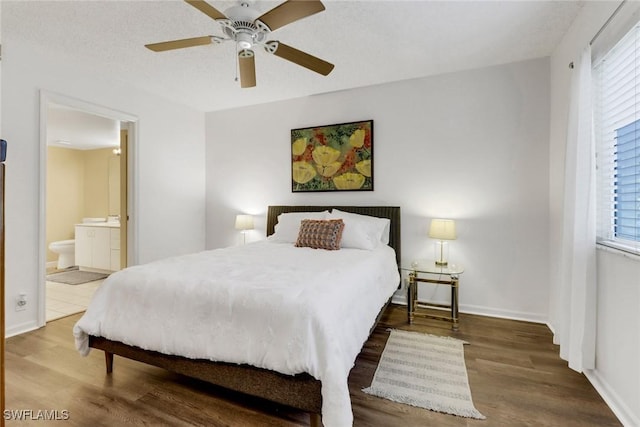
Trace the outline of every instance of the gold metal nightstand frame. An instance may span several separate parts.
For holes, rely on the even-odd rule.
[[[438,266],[434,264],[433,268],[421,269],[419,267],[403,269],[409,272],[408,277],[409,281],[408,288],[408,320],[409,324],[413,323],[414,317],[422,317],[448,321],[452,323],[452,329],[457,331],[459,326],[458,294],[459,284],[459,276],[463,271],[461,268],[453,271],[448,271],[449,269]],[[418,283],[426,283],[447,285],[451,287],[451,304],[444,304],[421,301],[417,301],[418,293]],[[434,309],[441,309],[444,308],[449,309],[450,315],[436,314]],[[419,277],[420,273],[431,276],[436,275],[441,278]],[[447,280],[440,277],[444,275],[450,278]],[[420,310],[431,310],[429,311],[418,311]]]

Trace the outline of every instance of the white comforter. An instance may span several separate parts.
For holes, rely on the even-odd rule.
[[[125,269],[110,276],[97,291],[87,311],[73,328],[77,349],[83,355],[89,354],[88,335],[100,336],[150,350],[188,357],[247,364],[288,374],[307,372],[322,382],[323,424],[328,427],[352,425],[353,421],[347,379],[380,309],[397,288],[399,277],[394,251],[387,245],[373,251],[354,249],[332,251],[297,248],[292,244],[263,241],[242,246],[215,250],[171,258]]]

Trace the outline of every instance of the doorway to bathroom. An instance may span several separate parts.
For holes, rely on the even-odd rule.
[[[86,310],[94,292],[108,275],[129,265],[131,205],[132,141],[135,131],[135,119],[125,114],[55,94],[43,93],[41,97],[41,165],[42,175],[41,226],[40,231],[42,284],[39,294],[39,322],[41,326],[47,322]]]

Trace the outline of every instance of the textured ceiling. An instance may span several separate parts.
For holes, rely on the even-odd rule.
[[[232,42],[157,53],[144,48],[145,44],[183,38],[222,34],[219,24],[186,3],[178,0],[152,1],[18,1],[2,0],[0,4],[2,8],[2,38],[5,43],[15,38],[57,54],[62,60],[94,69],[96,73],[127,81],[137,87],[204,111],[213,111],[431,75],[549,56],[580,10],[582,3],[575,1],[380,1],[376,0],[358,1],[325,0],[326,11],[293,23],[273,32],[268,39],[278,40],[335,64],[334,72],[325,77],[262,51],[256,53],[257,88],[241,89],[236,81],[235,46]],[[280,1],[246,1],[263,13],[280,3]],[[209,0],[210,4],[222,12],[240,2]]]

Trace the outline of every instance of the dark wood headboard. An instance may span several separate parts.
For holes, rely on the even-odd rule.
[[[330,210],[334,208],[342,211],[371,216],[390,219],[390,229],[389,244],[395,251],[398,264],[400,266],[401,254],[401,220],[400,207],[388,206],[284,206],[269,206],[267,214],[266,236],[273,234],[275,225],[277,224],[277,218],[279,214],[289,212],[314,212],[326,210]]]

